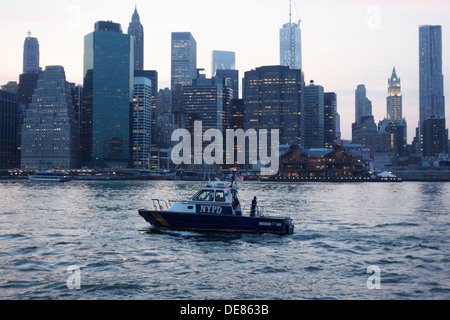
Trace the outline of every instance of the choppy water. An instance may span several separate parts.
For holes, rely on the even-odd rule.
[[[152,229],[137,213],[138,209],[147,207],[152,198],[185,200],[202,185],[196,182],[134,181],[110,182],[71,182],[63,184],[1,181],[0,186],[0,299],[272,299],[450,299],[450,252],[449,239],[450,183],[382,183],[344,184],[310,183],[286,184],[253,182],[241,184],[241,202],[246,204],[257,194],[259,203],[272,208],[272,215],[290,216],[295,224],[295,234],[289,236],[200,234],[189,232],[160,232]],[[372,275],[366,271],[371,265],[379,268],[380,289],[369,289],[366,282]],[[75,274],[67,271],[68,266],[78,266],[80,289],[68,289],[67,279]]]

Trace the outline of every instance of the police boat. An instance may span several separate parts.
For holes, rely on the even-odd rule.
[[[234,177],[231,184],[219,181],[205,185],[188,201],[169,203],[163,200],[153,199],[153,210],[149,210],[143,209],[139,210],[139,214],[154,227],[161,230],[204,232],[250,233],[261,234],[266,233],[282,235],[293,234],[294,226],[290,217],[281,217],[265,216],[266,209],[255,204],[246,206],[242,209],[238,195],[238,188],[234,183]]]

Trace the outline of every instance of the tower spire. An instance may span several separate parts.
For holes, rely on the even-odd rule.
[[[290,0],[289,3],[289,23],[291,23],[292,19],[292,0]]]

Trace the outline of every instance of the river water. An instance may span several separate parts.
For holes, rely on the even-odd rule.
[[[247,182],[240,184],[241,203],[246,204],[256,195],[260,204],[268,207],[273,216],[291,216],[295,225],[294,234],[284,237],[273,235],[205,234],[189,232],[162,232],[155,230],[137,214],[139,208],[148,208],[152,198],[180,200],[188,199],[202,186],[202,182],[140,181],[76,181],[60,184],[25,181],[0,181],[0,299],[59,299],[82,300],[105,299],[187,300],[196,299],[256,300],[351,299],[450,299],[450,244],[449,239],[450,213],[450,183],[409,182],[397,183],[285,183]]]

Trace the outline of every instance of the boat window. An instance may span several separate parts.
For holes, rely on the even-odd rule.
[[[199,201],[213,201],[214,195],[214,191],[212,190],[202,190],[196,197],[194,200]]]
[[[217,192],[216,190],[216,194],[215,201],[218,202],[224,202],[225,200],[224,191],[220,190],[218,190]]]

